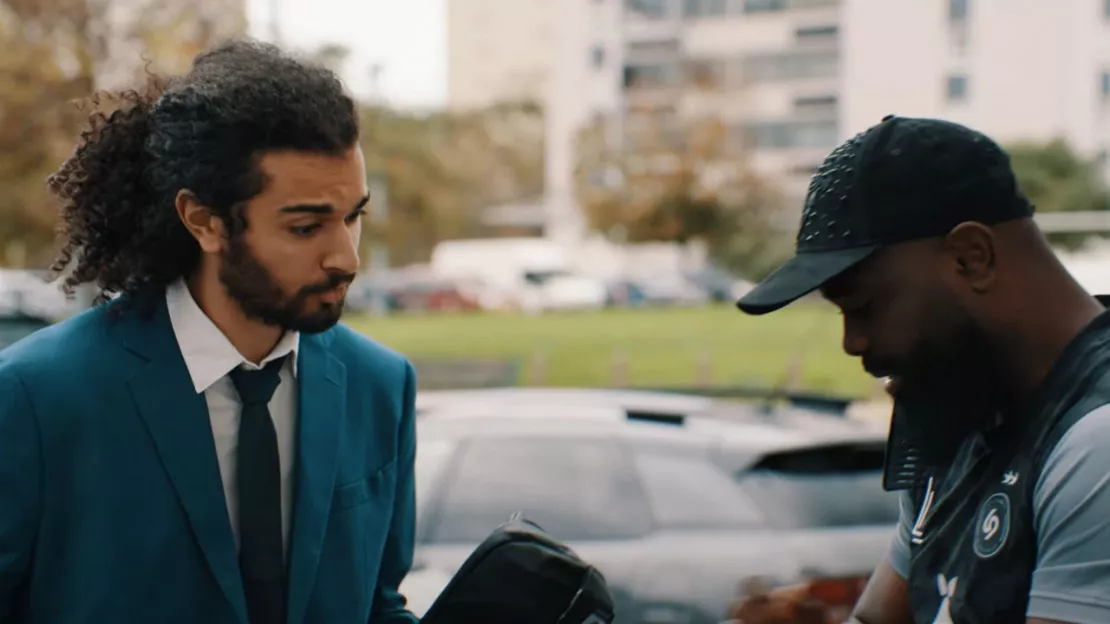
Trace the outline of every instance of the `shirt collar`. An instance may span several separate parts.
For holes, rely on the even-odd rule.
[[[177,280],[166,289],[166,301],[171,324],[179,347],[196,392],[202,393],[238,366],[254,370],[260,367],[246,360],[221,331],[198,306],[183,280]],[[296,357],[300,337],[298,332],[287,331],[269,355],[262,361],[261,365],[288,355],[290,370],[296,375]]]

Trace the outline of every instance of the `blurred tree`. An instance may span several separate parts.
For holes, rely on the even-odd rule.
[[[784,200],[778,189],[751,169],[742,141],[730,135],[721,119],[707,117],[682,123],[657,119],[628,119],[618,137],[616,129],[600,120],[584,129],[579,136],[575,194],[591,228],[615,239],[630,242],[665,241],[684,243],[699,239],[707,244],[712,259],[720,265],[755,279],[775,266],[789,248],[789,241],[774,224],[773,216],[782,208]]]
[[[242,6],[216,0],[0,0],[0,44],[5,52],[0,59],[0,262],[26,254],[28,264],[43,265],[50,256],[56,213],[46,194],[45,179],[72,150],[90,109],[73,106],[99,89],[118,87],[146,71],[183,71],[197,52],[219,40],[242,32],[246,24]],[[99,105],[108,108],[113,105],[108,99]]]
[[[0,58],[0,265],[9,257],[39,266],[49,262],[57,214],[45,191],[45,179],[70,153],[93,105],[108,111],[114,106],[110,98],[93,103],[85,99],[96,90],[124,87],[143,73],[184,73],[198,52],[245,29],[242,3],[223,0],[0,0],[0,43],[6,53]],[[386,237],[392,258],[401,263],[426,260],[435,243],[445,238],[480,235],[489,232],[481,223],[482,210],[487,206],[541,195],[543,179],[543,119],[538,107],[523,104],[501,106],[465,114],[399,112],[379,107],[363,108],[364,147],[369,173],[388,177],[391,215],[386,230],[367,237],[368,242]],[[306,55],[337,70],[343,68],[348,54],[342,46],[324,46]]]
[[[541,196],[543,188],[543,120],[541,111],[534,105],[515,103],[467,113],[436,112],[424,114],[377,107],[365,107],[362,116],[362,140],[369,174],[386,176],[390,193],[388,222],[383,231],[371,232],[366,244],[386,242],[392,264],[399,265],[426,261],[436,243],[442,240],[497,234],[482,223],[483,211],[491,206]]]
[[[1039,212],[1078,211],[1101,211],[1110,210],[1110,195],[1098,169],[1099,161],[1085,159],[1075,152],[1067,142],[1062,140],[1054,140],[1047,143],[1021,142],[1010,144],[1007,148],[1020,187]],[[1073,249],[1083,245],[1093,234],[1083,233],[1053,233],[1049,237],[1054,244]]]

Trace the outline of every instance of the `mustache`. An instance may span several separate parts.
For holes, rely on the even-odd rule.
[[[342,286],[347,285],[353,282],[356,276],[354,273],[333,273],[323,282],[302,288],[301,292],[304,294],[320,294],[330,292]]]

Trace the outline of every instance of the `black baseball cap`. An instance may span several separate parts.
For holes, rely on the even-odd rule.
[[[989,225],[1033,216],[1033,207],[1020,192],[1007,155],[997,143],[981,133],[949,121],[888,115],[879,123],[837,147],[824,161],[810,183],[797,237],[795,255],[737,302],[743,312],[756,315],[772,312],[816,290],[888,244],[945,235],[960,223],[974,221]]]

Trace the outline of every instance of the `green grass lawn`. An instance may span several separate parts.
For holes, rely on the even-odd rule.
[[[840,318],[831,307],[820,304],[799,304],[765,317],[748,317],[729,305],[697,309],[633,309],[526,316],[491,314],[457,315],[402,315],[381,318],[357,317],[348,320],[354,328],[413,358],[515,358],[523,363],[522,383],[532,385],[569,386],[608,386],[625,382],[631,386],[668,386],[748,384],[777,387],[796,377],[795,389],[826,391],[855,396],[869,396],[875,385],[862,371],[859,363],[840,351]]]

